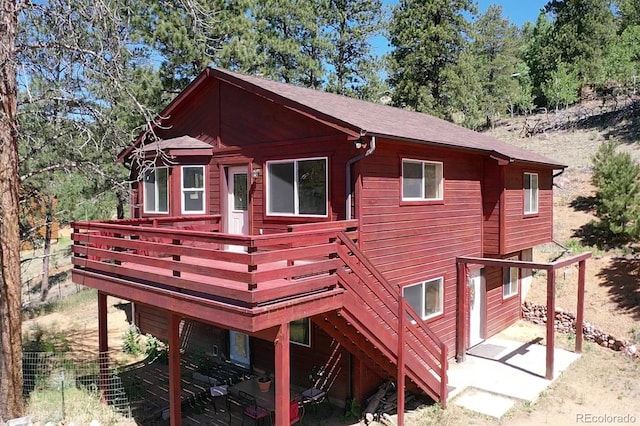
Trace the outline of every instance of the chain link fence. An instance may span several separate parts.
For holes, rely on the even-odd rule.
[[[92,354],[68,352],[55,353],[49,352],[25,352],[23,356],[23,369],[24,381],[23,394],[27,403],[29,414],[44,422],[51,421],[55,422],[72,419],[77,423],[87,424],[92,420],[98,420],[102,424],[116,424],[122,419],[130,419],[132,415],[130,402],[120,376],[122,370],[108,353]]]

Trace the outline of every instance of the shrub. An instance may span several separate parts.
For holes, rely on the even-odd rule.
[[[640,187],[639,183],[640,167],[631,157],[628,153],[621,153],[616,151],[617,146],[616,142],[605,142],[600,147],[592,159],[593,169],[592,182],[596,188],[596,215],[605,229],[619,242],[627,242],[636,238],[638,234],[638,217],[640,202]]]

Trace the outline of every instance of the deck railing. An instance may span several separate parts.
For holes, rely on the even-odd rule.
[[[403,357],[408,369],[408,376],[433,398],[446,406],[447,394],[447,374],[448,362],[447,347],[423,321],[420,316],[406,301],[400,294],[400,289],[391,285],[377,270],[368,259],[346,235],[339,233],[338,238],[341,245],[338,249],[338,255],[350,271],[338,271],[341,281],[347,289],[347,294],[355,296],[354,303],[345,306],[345,311],[354,308],[359,315],[352,317],[352,321],[361,322],[364,333],[374,329],[370,325],[372,318],[381,329],[378,333],[373,332],[368,338],[384,353],[392,360],[398,357],[398,343],[399,333],[403,333],[404,349],[409,356]],[[400,330],[399,307],[409,321],[403,321],[405,330]],[[360,309],[366,306],[370,310],[366,313]]]
[[[74,231],[73,263],[77,268],[129,279],[175,288],[180,291],[233,299],[253,305],[338,285],[334,273],[338,266],[335,241],[338,230],[355,233],[358,221],[346,221],[336,227],[336,221],[326,228],[261,235],[235,235],[220,232],[220,215],[188,218],[138,219],[118,221],[86,222],[74,222],[72,226]]]

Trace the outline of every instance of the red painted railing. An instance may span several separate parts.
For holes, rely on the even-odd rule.
[[[252,305],[336,286],[337,280],[334,274],[339,265],[336,254],[336,229],[303,231],[292,233],[287,232],[267,235],[237,235],[220,233],[220,216],[209,216],[201,218],[173,218],[94,222],[73,222],[74,260],[75,268],[170,287],[177,290],[228,298]],[[340,230],[354,229],[358,222],[347,221]]]
[[[392,286],[377,270],[368,259],[346,235],[341,233],[337,235],[340,243],[337,253],[349,270],[338,269],[341,284],[348,290],[346,294],[354,298],[350,303],[345,303],[344,311],[352,325],[357,327],[369,340],[391,360],[403,359],[406,364],[408,377],[435,400],[439,400],[444,408],[447,400],[447,378],[448,358],[446,346],[421,319],[418,313],[401,298],[399,288]],[[398,352],[398,341],[400,324],[398,310],[399,303],[403,305],[403,311],[410,321],[404,321],[404,357]]]

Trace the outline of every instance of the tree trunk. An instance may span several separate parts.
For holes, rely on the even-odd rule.
[[[0,190],[0,421],[22,416],[24,412],[22,389],[21,302],[18,198],[19,183],[17,141],[17,81],[15,55],[15,44],[17,20],[16,0],[0,0]]]
[[[49,288],[49,271],[51,248],[51,243],[53,220],[53,199],[48,197],[45,201],[45,234],[44,239],[43,260],[41,286],[41,302],[46,300]]]

